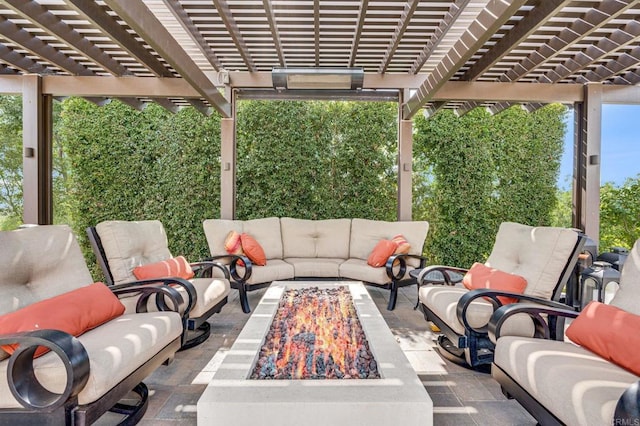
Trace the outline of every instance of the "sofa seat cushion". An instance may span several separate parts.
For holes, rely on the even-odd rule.
[[[189,314],[189,318],[197,318],[203,315],[211,308],[223,300],[230,292],[230,285],[229,281],[225,279],[199,278],[195,278],[190,281],[196,289],[197,297],[197,302]],[[183,287],[176,287],[186,301],[188,297]]]
[[[290,264],[294,267],[294,273],[296,278],[305,277],[339,277],[339,270],[340,266],[346,259],[334,258],[285,258],[284,261]]]
[[[99,398],[170,343],[181,336],[183,327],[180,315],[174,312],[151,312],[153,313],[127,314],[121,316],[87,332],[78,338],[88,352],[91,367],[88,382],[78,396],[79,405],[91,403]],[[36,374],[43,385],[53,392],[62,393],[67,375],[62,362],[54,353],[50,352],[34,360]],[[11,394],[6,380],[1,380],[0,385],[0,408],[14,407],[22,407]],[[0,375],[5,378],[9,359],[0,362]]]
[[[291,279],[295,277],[293,265],[290,264],[280,259],[270,259],[265,266],[252,266],[252,275],[247,281],[248,285],[266,283],[273,281]],[[240,275],[244,274],[244,268],[238,268],[239,273]]]
[[[639,380],[639,377],[609,362],[587,350],[566,342],[504,336],[497,341],[493,362],[518,383],[531,395],[564,423],[571,425],[611,425],[617,401],[627,387]]]
[[[403,235],[407,240],[410,246],[409,254],[416,255],[422,255],[422,251],[428,230],[428,222],[424,221],[406,221],[390,222],[353,218],[351,225],[351,230],[349,248],[349,258],[366,260],[378,242],[383,239],[392,239],[398,235]],[[410,258],[407,264],[414,267],[419,267],[419,260]]]
[[[367,259],[352,259],[347,260],[340,265],[340,277],[355,280],[381,285],[385,285],[391,282],[391,279],[387,275],[385,267],[373,267],[367,264]],[[414,268],[408,267],[404,279],[409,277],[408,272]]]
[[[434,314],[451,327],[453,331],[460,335],[465,335],[465,328],[458,318],[457,313],[457,305],[460,298],[469,291],[461,285],[452,286],[436,285],[425,285],[419,288],[419,301],[430,309]],[[489,321],[493,312],[493,305],[481,297],[473,301],[467,312],[467,319],[470,325],[475,328],[479,328],[485,326]],[[533,324],[526,314],[520,314],[512,317],[504,324],[502,334],[506,335],[533,336],[534,330]]]
[[[190,281],[196,290],[197,300],[189,314],[189,318],[198,318],[204,314],[228,295],[231,289],[229,281],[223,278],[195,278]],[[136,307],[137,297],[134,296],[130,297],[121,297],[120,300],[125,307],[125,313],[136,313]],[[173,287],[182,295],[184,301],[187,302],[189,296],[184,287],[178,286]],[[155,304],[154,299],[150,298],[147,307],[148,311],[157,311]]]
[[[308,220],[284,217],[281,220],[283,251],[283,258],[341,258],[345,259],[349,257],[349,237],[351,229],[351,219],[345,219]]]

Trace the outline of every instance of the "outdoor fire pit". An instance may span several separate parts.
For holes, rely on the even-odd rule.
[[[346,285],[321,289],[317,287],[287,290],[282,297],[270,328],[267,334],[251,377],[253,379],[373,379],[380,378],[375,360],[369,348],[365,333],[358,318],[351,294]]]
[[[362,283],[354,282],[283,282],[272,282],[197,403],[198,425],[306,425],[394,425],[433,425],[433,403]]]

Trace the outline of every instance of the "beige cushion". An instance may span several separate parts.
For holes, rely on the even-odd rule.
[[[281,223],[283,250],[284,258],[336,258],[347,259],[349,255],[349,239],[351,224],[351,219],[308,220],[283,217]]]
[[[620,280],[620,287],[611,302],[611,304],[633,314],[640,315],[640,238],[635,243],[622,268]]]
[[[168,344],[181,336],[183,329],[180,315],[173,312],[126,314],[106,323],[80,336],[79,340],[88,352],[91,367],[88,382],[78,396],[80,406],[95,401],[146,362]],[[58,356],[50,352],[34,360],[36,374],[42,384],[53,392],[62,393],[66,378],[64,367]],[[9,390],[7,381],[3,378],[0,382],[0,407],[21,407]],[[0,362],[0,375],[5,379],[8,359]]]
[[[527,281],[527,286],[524,293],[546,299],[550,299],[566,264],[574,249],[578,239],[578,233],[570,229],[553,227],[535,227],[509,222],[505,222],[500,225],[492,251],[487,261],[487,266],[524,277]]]
[[[216,256],[228,254],[224,247],[224,241],[229,232],[233,230],[239,233],[246,233],[254,237],[264,250],[268,264],[270,259],[283,259],[283,254],[282,241],[280,225],[280,219],[275,217],[264,218],[244,221],[238,220],[210,219],[204,220],[203,227],[211,255]]]
[[[427,306],[431,311],[447,324],[457,333],[461,335],[465,335],[465,328],[460,322],[457,317],[457,305],[460,298],[469,291],[465,287],[459,286],[425,285],[419,288],[419,298],[420,302]],[[492,304],[484,299],[479,299],[473,302],[467,313],[467,317],[469,322],[472,327],[481,327],[487,324],[493,312]]]
[[[420,287],[419,292],[419,300],[426,306],[437,316],[457,333],[461,335],[465,335],[465,328],[458,318],[457,313],[457,305],[461,297],[469,291],[461,285],[452,286],[436,285],[425,285]],[[493,305],[488,301],[482,298],[478,298],[472,302],[466,312],[467,319],[470,325],[475,328],[479,328],[485,326],[489,321],[493,312]],[[534,330],[534,326],[532,322],[526,314],[512,316],[504,325],[502,331],[502,335],[533,336]]]
[[[224,279],[200,278],[195,278],[190,280],[197,292],[197,302],[193,309],[189,313],[189,318],[197,318],[205,314],[207,310],[219,303],[230,293],[230,284],[228,280]],[[187,298],[186,292],[182,287],[178,287],[179,291],[183,294],[183,298]]]
[[[48,226],[39,226],[11,231],[0,232],[0,314],[9,313],[38,301],[64,293],[92,283],[93,281],[77,241],[70,228],[65,225],[50,225]]]
[[[247,279],[247,284],[259,284],[274,281],[291,279],[295,277],[294,271],[294,267],[290,264],[278,259],[270,259],[265,266],[252,266],[252,274],[248,281]],[[244,272],[243,268],[238,268],[241,277]]]
[[[295,277],[339,277],[339,270],[340,264],[344,262],[344,259],[316,258],[284,258],[285,262],[291,264],[294,268]]]
[[[351,228],[349,257],[352,258],[366,260],[377,243],[382,239],[390,239],[399,234],[403,234],[411,246],[409,254],[418,255],[422,255],[423,248],[428,230],[429,224],[425,221],[405,221],[391,222],[362,219],[356,218],[352,220]],[[408,262],[410,266],[416,267],[420,265],[418,260],[413,259]]]
[[[346,278],[348,279],[362,281],[374,284],[383,285],[390,283],[391,279],[387,275],[385,267],[373,267],[367,264],[367,261],[362,259],[349,259],[341,264],[339,270],[341,278]],[[408,267],[404,279],[409,277],[408,272],[414,268]]]
[[[167,238],[162,223],[156,220],[150,221],[106,221],[97,225],[96,230],[100,236],[107,259],[116,284],[135,281],[136,277],[131,272],[136,266],[165,260],[172,257],[169,251]],[[230,291],[230,285],[227,279],[219,278],[195,278],[191,280],[197,292],[197,300],[189,315],[190,318],[198,318],[228,295]],[[132,307],[133,301],[127,299],[123,301],[129,312]],[[187,297],[182,287],[175,287],[182,292],[186,301]]]
[[[570,343],[538,339],[520,338],[507,336],[498,339],[493,361],[530,394],[564,423],[570,425],[611,425],[616,404],[625,389],[640,378],[610,363],[590,352]]]
[[[162,222],[155,220],[148,221],[105,221],[96,225],[96,231],[100,237],[113,279],[115,284],[121,284],[137,280],[132,272],[135,267],[168,259],[172,257],[168,247],[167,237]]]

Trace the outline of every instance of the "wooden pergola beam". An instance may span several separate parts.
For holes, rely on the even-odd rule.
[[[231,113],[231,105],[202,71],[141,0],[105,0],[106,4],[122,19],[155,50],[194,88],[224,117],[229,117]]]
[[[409,119],[414,116],[424,104],[433,98],[435,94],[466,62],[495,32],[505,22],[527,1],[525,0],[508,1],[504,0],[493,0],[488,2],[486,6],[479,14],[475,21],[471,23],[467,30],[446,54],[444,58],[418,89],[417,93],[403,105],[403,119]]]

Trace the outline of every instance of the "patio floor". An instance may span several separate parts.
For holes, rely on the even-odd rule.
[[[416,298],[416,290],[414,286],[400,289],[397,306],[394,311],[387,311],[386,306],[389,292],[369,286],[368,290],[393,333],[421,379],[434,404],[434,425],[535,425],[536,421],[516,402],[505,398],[496,382],[486,373],[476,372],[454,364],[440,357],[435,348],[435,336],[430,330],[421,313],[413,310]],[[236,291],[232,290],[229,302],[220,313],[210,318],[212,326],[210,338],[200,346],[178,353],[172,365],[161,367],[144,381],[151,391],[149,407],[139,426],[183,425],[196,425],[196,403],[223,357],[225,350],[229,349],[250,316],[241,312]],[[255,307],[265,290],[258,290],[250,293],[250,305]]]

